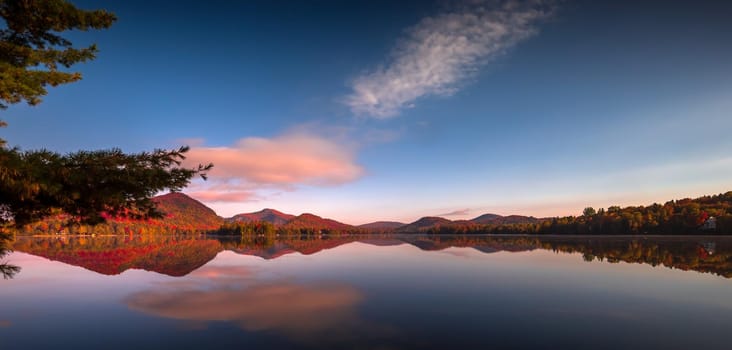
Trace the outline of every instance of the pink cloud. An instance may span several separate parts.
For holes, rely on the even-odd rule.
[[[194,166],[198,164],[214,163],[214,167],[209,173],[208,183],[193,185],[189,194],[203,201],[236,202],[257,199],[256,190],[264,188],[277,188],[290,190],[300,185],[323,186],[331,186],[351,182],[361,177],[365,170],[355,162],[355,153],[353,147],[344,146],[330,139],[305,132],[295,132],[271,138],[250,137],[241,139],[231,146],[221,147],[206,147],[202,145],[193,146],[187,155],[184,166]]]
[[[225,280],[229,279],[235,281],[242,281],[253,276],[254,272],[252,268],[248,266],[222,266],[212,265],[208,264],[192,272],[189,276],[196,278],[202,278],[208,281],[213,280],[211,279]]]
[[[320,285],[300,285],[283,282],[246,287],[229,285],[217,285],[212,288],[199,290],[189,289],[150,290],[137,293],[127,298],[127,305],[132,309],[156,316],[187,321],[225,321],[237,323],[244,329],[252,331],[271,330],[291,335],[303,336],[315,333],[320,334],[333,332],[348,325],[353,325],[352,329],[357,329],[361,322],[356,313],[356,306],[364,299],[359,291],[351,286],[334,284]]]
[[[261,195],[257,193],[258,185],[249,183],[243,183],[237,180],[231,180],[215,178],[205,182],[197,181],[188,186],[185,193],[196,199],[207,202],[247,202],[256,201],[262,199]]]
[[[438,216],[461,216],[468,215],[471,211],[471,210],[467,208],[465,209],[457,210],[446,213],[436,215]]]
[[[251,201],[259,199],[258,195],[252,192],[246,191],[220,191],[211,190],[207,191],[192,191],[194,192],[187,191],[186,193],[190,196],[195,198],[201,201],[212,202],[244,202]]]

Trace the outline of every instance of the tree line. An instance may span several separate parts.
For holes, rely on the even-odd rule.
[[[543,219],[536,223],[494,225],[460,224],[449,224],[427,229],[425,233],[436,234],[555,234],[594,235],[643,234],[685,234],[716,233],[727,234],[732,233],[732,190],[725,193],[691,199],[672,200],[662,204],[653,204],[649,206],[631,206],[625,207],[613,206],[596,210],[591,207],[585,208],[582,215],[548,218]],[[714,228],[705,229],[701,226],[711,218],[714,222]]]
[[[335,235],[356,235],[373,233],[371,231],[354,227],[339,229],[315,227],[294,227],[277,225],[264,221],[253,221],[251,222],[242,222],[224,223],[219,229],[210,231],[207,233],[218,235],[253,236],[309,236],[324,235],[328,236]]]

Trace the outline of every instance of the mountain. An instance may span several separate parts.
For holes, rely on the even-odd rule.
[[[437,217],[424,217],[412,223],[402,226],[396,229],[397,232],[407,233],[411,233],[423,231],[427,230],[431,228],[440,226],[444,225],[448,225],[453,222],[445,218]]]
[[[484,214],[475,218],[470,220],[471,221],[478,224],[488,224],[493,223],[493,221],[502,217],[503,216],[495,214],[489,213],[488,214]]]
[[[51,233],[80,234],[89,234],[93,233],[102,235],[135,234],[154,234],[187,231],[206,231],[218,229],[224,221],[214,211],[198,201],[182,193],[171,193],[151,198],[164,217],[158,219],[149,219],[143,220],[120,217],[113,217],[109,215],[103,214],[108,222],[94,226],[85,225],[73,226],[68,226],[69,214],[62,214],[54,215],[27,226],[21,232],[25,234],[47,234]]]
[[[478,225],[476,223],[469,220],[455,220],[450,222],[450,225],[458,227],[467,226],[474,226]]]
[[[441,226],[445,227],[448,226],[454,228],[474,228],[478,225],[486,225],[491,224],[496,225],[513,224],[536,223],[541,222],[538,218],[517,215],[503,216],[489,213],[477,217],[471,220],[457,220],[453,221],[440,217],[424,217],[412,223],[391,229],[398,233],[414,233],[423,232]]]
[[[534,217],[518,215],[514,215],[504,216],[488,213],[490,214],[485,214],[468,221],[478,224],[486,225],[491,224],[495,225],[516,224],[524,224],[537,223],[542,220]]]
[[[357,226],[359,228],[370,230],[392,230],[406,225],[400,222],[388,221],[378,221],[374,222],[365,224]]]
[[[247,222],[262,221],[269,222],[277,226],[284,225],[289,222],[297,216],[286,214],[279,211],[272,209],[266,208],[260,211],[251,213],[246,213],[238,214],[230,218],[226,219],[227,222]]]
[[[306,213],[298,216],[283,213],[273,209],[264,209],[258,212],[239,214],[225,220],[228,222],[249,222],[262,221],[269,222],[277,226],[283,226],[289,228],[298,228],[328,229],[335,230],[350,229],[354,227],[331,219],[323,218],[313,214]]]
[[[327,229],[336,230],[349,229],[353,228],[353,226],[342,223],[336,221],[331,219],[323,218],[313,214],[306,213],[298,216],[294,218],[288,222],[283,226],[290,228],[304,228]]]
[[[499,218],[494,221],[494,224],[498,224],[502,225],[509,224],[527,224],[538,223],[542,221],[542,219],[534,218],[536,217],[517,215],[510,215]]]
[[[221,226],[223,219],[217,215],[215,211],[198,201],[182,193],[171,193],[155,197],[153,199],[157,206],[158,210],[164,213],[164,218],[156,221],[162,223],[163,226],[174,227],[181,229],[195,229],[200,230],[211,229],[215,229]]]

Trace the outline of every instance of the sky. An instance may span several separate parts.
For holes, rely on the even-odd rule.
[[[647,204],[732,190],[732,25],[732,3],[717,1],[515,1],[511,0],[421,1],[112,1],[73,1],[84,9],[104,8],[115,13],[119,20],[108,30],[67,34],[76,45],[97,44],[100,50],[96,60],[72,67],[84,75],[80,82],[52,88],[39,106],[13,105],[1,115],[10,125],[0,131],[0,137],[23,149],[44,148],[60,152],[117,147],[129,152],[191,145],[185,165],[214,162],[208,182],[196,181],[183,191],[225,216],[271,208],[294,214],[308,212],[356,225],[382,219],[409,222],[426,215],[466,220],[487,213],[547,216],[579,215],[583,208]]]

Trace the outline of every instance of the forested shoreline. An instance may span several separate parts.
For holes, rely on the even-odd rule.
[[[596,210],[591,207],[585,208],[582,215],[540,219],[540,222],[534,223],[496,225],[444,225],[428,229],[427,233],[438,234],[532,234],[607,235],[640,234],[659,235],[712,234],[732,234],[732,190],[722,194],[701,197],[693,199],[672,200],[662,204],[655,203],[648,206],[631,206],[625,207],[613,206]]]
[[[286,224],[277,224],[266,221],[228,221],[215,215],[213,211],[204,206],[178,205],[174,202],[160,202],[162,211],[176,212],[160,219],[134,220],[123,218],[109,218],[106,223],[95,225],[69,225],[66,215],[60,214],[13,231],[19,235],[37,234],[107,234],[118,235],[151,234],[210,234],[234,236],[299,236],[369,234],[430,234],[453,235],[496,234],[564,235],[686,235],[709,234],[732,234],[732,190],[726,193],[690,199],[671,200],[665,203],[646,206],[611,207],[596,209],[589,207],[584,210],[582,215],[547,218],[528,218],[523,222],[513,223],[481,224],[466,220],[450,221],[444,219],[426,227],[417,228],[412,224],[396,228],[368,229],[325,220],[314,220],[304,224],[300,221]],[[206,217],[202,212],[210,212]],[[320,218],[307,213],[311,217]]]

